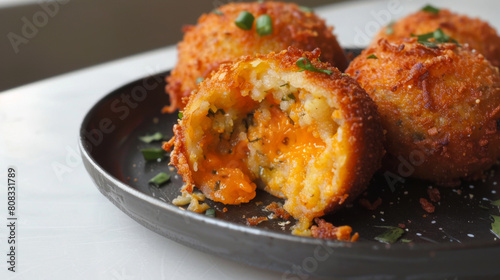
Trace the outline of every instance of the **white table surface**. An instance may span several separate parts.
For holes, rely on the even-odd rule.
[[[114,279],[119,280],[156,279],[293,279],[283,277],[282,273],[261,270],[184,247],[141,226],[119,210],[97,190],[86,171],[79,156],[77,145],[79,128],[85,114],[100,98],[121,85],[148,75],[170,69],[174,66],[176,58],[176,47],[167,47],[158,50],[69,73],[0,93],[0,201],[0,279]],[[327,6],[317,10],[335,30],[343,46],[362,46],[367,44],[357,34],[362,31],[368,36],[373,35],[372,27],[381,26],[423,6],[425,1],[394,1],[364,1]],[[17,228],[17,273],[7,272],[7,193],[6,182],[8,166],[16,166],[18,175]],[[500,10],[500,1],[438,1],[432,3],[437,6],[450,7],[456,11],[483,18],[499,29],[500,19],[497,15]],[[389,2],[396,6],[390,12],[388,6]],[[377,20],[388,13],[381,23]]]

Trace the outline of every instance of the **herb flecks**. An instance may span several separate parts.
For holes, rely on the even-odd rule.
[[[425,6],[420,10],[427,12],[435,14],[438,14],[440,11],[441,10],[431,5],[427,5]]]
[[[212,13],[213,13],[220,16],[224,15],[223,12],[222,12],[219,10],[213,10]]]
[[[253,23],[255,18],[254,17],[250,12],[246,11],[242,11],[237,18],[234,23],[241,29],[244,30],[248,30],[252,29]]]
[[[368,56],[367,59],[378,59],[378,57],[374,54],[372,54]]]
[[[164,150],[160,148],[145,148],[140,150],[143,156],[146,161],[153,161],[161,159],[163,159],[163,158],[165,154],[165,150]]]
[[[299,8],[302,12],[307,13],[312,13],[315,11],[311,8],[306,6],[299,6]]]
[[[376,240],[383,243],[391,244],[397,242],[405,232],[402,228],[396,227],[382,227],[388,229],[383,233],[375,237],[375,241]]]
[[[273,29],[272,20],[270,16],[266,14],[258,17],[256,21],[256,31],[259,35],[260,36],[264,36],[269,35],[273,33]]]
[[[322,73],[330,75],[334,72],[333,71],[324,69],[319,69],[314,67],[308,58],[304,57],[301,58],[296,61],[296,65],[300,68],[299,72],[304,71],[306,71]]]
[[[495,215],[491,215],[493,222],[491,224],[491,229],[494,234],[499,238],[500,238],[500,216]]]
[[[418,42],[419,43],[427,47],[432,48],[437,48],[439,43],[453,43],[459,46],[461,45],[455,40],[449,36],[444,33],[440,27],[436,31],[424,34],[419,35],[411,34],[412,37],[416,37]]]
[[[205,215],[207,216],[216,217],[216,214],[215,209],[211,208],[210,208],[206,210]]]
[[[387,25],[387,26],[385,31],[386,35],[390,35],[394,34],[394,26],[395,22],[393,21],[391,22]]]
[[[178,118],[181,119],[183,118],[183,113],[181,110],[178,114]]]
[[[156,176],[151,179],[150,179],[149,183],[157,187],[159,187],[164,184],[168,182],[170,179],[170,175],[167,174],[163,172],[158,173]]]
[[[151,135],[146,135],[139,137],[140,140],[145,143],[149,143],[148,144],[152,142],[157,141],[163,140],[164,137],[162,133],[161,132],[157,132]]]

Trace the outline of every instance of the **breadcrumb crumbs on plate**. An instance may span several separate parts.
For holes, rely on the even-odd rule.
[[[427,190],[427,192],[431,201],[434,202],[439,202],[441,199],[441,197],[439,189],[435,188],[431,188]]]
[[[359,239],[359,235],[357,232],[352,235],[352,228],[349,226],[343,226],[337,227],[332,224],[325,221],[325,220],[318,218],[313,219],[318,224],[311,227],[311,232],[313,237],[318,238],[335,240],[355,242]]]
[[[371,202],[367,199],[363,198],[359,199],[359,204],[368,210],[374,211],[375,210],[382,204],[382,200],[379,196],[373,203]]]
[[[268,221],[268,218],[266,217],[259,217],[253,216],[255,217],[249,218],[247,220],[247,225],[250,226],[255,226],[259,224],[264,221]]]
[[[290,214],[283,209],[278,203],[274,202],[273,202],[264,208],[267,210],[273,212],[273,218],[279,218],[287,220],[290,218]]]
[[[428,200],[424,198],[420,198],[420,200],[419,201],[423,209],[428,213],[434,213],[435,209],[434,205],[428,201]]]

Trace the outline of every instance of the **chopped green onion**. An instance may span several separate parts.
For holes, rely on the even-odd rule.
[[[311,63],[309,59],[305,57],[301,57],[303,58],[298,59],[296,63],[296,65],[300,68],[299,72],[307,70],[307,71],[323,73],[330,75],[334,72],[330,70],[319,69],[314,67]]]
[[[299,6],[299,8],[302,12],[307,13],[312,13],[315,11],[311,8],[306,6]]]
[[[211,12],[217,15],[225,15],[219,10],[214,10]]]
[[[256,21],[256,29],[257,33],[261,36],[264,36],[272,34],[273,32],[272,20],[270,16],[268,15],[262,15],[258,17]]]
[[[378,57],[374,54],[372,54],[368,56],[367,59],[378,59]]]
[[[196,83],[197,85],[201,83],[204,79],[203,77],[199,77],[196,79]]]
[[[392,22],[390,22],[387,26],[386,30],[385,31],[386,35],[390,35],[394,34],[394,29],[393,27],[395,23],[393,20]]]
[[[384,227],[389,229],[388,230],[380,235],[376,236],[375,239],[376,240],[380,242],[390,244],[394,243],[403,235],[405,231],[402,229],[398,227]]]
[[[408,239],[401,239],[400,242],[403,243],[409,243],[413,241],[409,239]]]
[[[500,238],[500,216],[492,215],[491,216],[493,219],[493,223],[491,223],[492,231],[492,232]]]
[[[164,157],[165,153],[165,152],[163,149],[159,148],[144,148],[146,149],[141,149],[141,152],[143,156],[146,161],[151,161],[161,159]]]
[[[159,187],[164,184],[170,180],[170,175],[167,174],[163,172],[158,173],[156,176],[151,179],[150,179],[149,183],[157,187]]]
[[[500,200],[495,200],[497,201],[493,201],[492,200],[491,205],[497,206],[500,206]]]
[[[430,48],[436,48],[438,43],[450,43],[448,42],[454,43],[460,46],[458,42],[443,32],[439,27],[436,31],[420,35],[411,34],[412,37],[417,37],[418,44],[419,43]],[[434,39],[433,41],[429,41],[430,39]]]
[[[181,110],[178,114],[178,118],[181,119],[183,118],[183,113]]]
[[[210,208],[206,210],[205,215],[207,216],[216,217],[216,214],[215,209],[211,208]]]
[[[440,11],[441,10],[431,5],[427,5],[421,9],[423,10],[421,11],[429,12],[434,14],[438,14]]]
[[[280,87],[289,86],[289,85],[288,81],[287,83],[280,85]]]
[[[161,132],[157,132],[151,135],[147,135],[139,137],[139,138],[142,142],[149,143],[153,142],[154,141],[159,141],[163,139],[164,137],[162,133]]]
[[[247,11],[242,11],[239,15],[235,21],[235,24],[240,28],[244,30],[248,30],[252,29],[253,24],[254,20],[255,19],[253,15]]]

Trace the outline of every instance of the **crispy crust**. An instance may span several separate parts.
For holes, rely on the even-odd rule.
[[[178,108],[182,109],[187,103],[183,98],[188,96],[197,88],[196,81],[199,77],[204,78],[221,64],[245,55],[266,54],[273,51],[278,52],[292,46],[309,51],[320,48],[324,54],[320,58],[343,70],[347,67],[347,60],[333,33],[333,28],[326,26],[325,22],[313,13],[307,13],[301,10],[296,4],[275,2],[256,3],[231,3],[218,8],[222,15],[212,13],[201,15],[196,26],[189,26],[184,29],[185,33],[183,41],[178,44],[178,64],[167,79],[166,91],[170,96],[171,104],[163,110],[167,112],[173,112]],[[250,11],[256,18],[261,15],[266,14],[270,15],[273,21],[273,34],[261,37],[255,32],[255,23],[252,30],[246,31],[237,27],[234,22],[241,11]]]
[[[476,18],[470,18],[464,15],[453,13],[445,9],[441,9],[438,14],[422,11],[417,12],[397,21],[392,26],[393,34],[387,35],[387,27],[383,28],[375,38],[373,43],[376,44],[382,37],[392,42],[397,42],[414,34],[418,35],[432,32],[440,28],[447,34],[462,44],[467,44],[472,48],[483,54],[494,66],[500,66],[500,38],[495,29],[486,22]]]
[[[331,182],[326,188],[334,189],[329,196],[321,198],[324,203],[307,207],[301,204],[299,197],[289,197],[285,194],[286,201],[284,207],[291,215],[300,220],[301,229],[308,228],[314,218],[342,207],[347,201],[351,201],[365,190],[374,172],[379,168],[381,159],[383,155],[383,134],[376,106],[363,89],[351,78],[341,73],[338,69],[317,60],[319,56],[319,50],[312,52],[304,52],[291,46],[287,51],[265,55],[260,55],[255,58],[249,57],[243,57],[230,64],[223,64],[219,70],[211,75],[201,83],[198,93],[191,96],[183,113],[185,117],[174,127],[175,139],[175,146],[171,158],[171,164],[177,167],[187,186],[186,190],[192,190],[195,185],[194,174],[193,150],[201,143],[192,140],[192,136],[199,132],[195,127],[199,125],[200,107],[207,101],[212,104],[218,103],[216,107],[221,108],[225,99],[230,100],[238,99],[238,95],[252,87],[243,76],[254,68],[265,65],[284,79],[290,76],[303,78],[308,88],[323,94],[322,98],[333,105],[340,113],[339,127],[335,136],[338,149],[331,155],[327,155],[330,159],[338,162],[337,170],[325,170],[325,174],[335,173],[334,178],[322,178]],[[330,70],[334,73],[330,75],[307,71],[299,72],[295,61],[304,56],[308,58],[316,68]]]
[[[443,185],[456,185],[461,178],[476,179],[487,169],[492,166],[500,155],[500,76],[497,67],[492,66],[482,55],[465,47],[459,47],[454,44],[443,44],[436,48],[428,48],[418,43],[414,39],[398,44],[393,44],[382,38],[378,43],[370,47],[354,60],[346,71],[360,83],[377,104],[384,128],[387,132],[387,154],[385,165],[401,177],[413,177],[430,180]],[[368,59],[373,54],[379,59]]]

